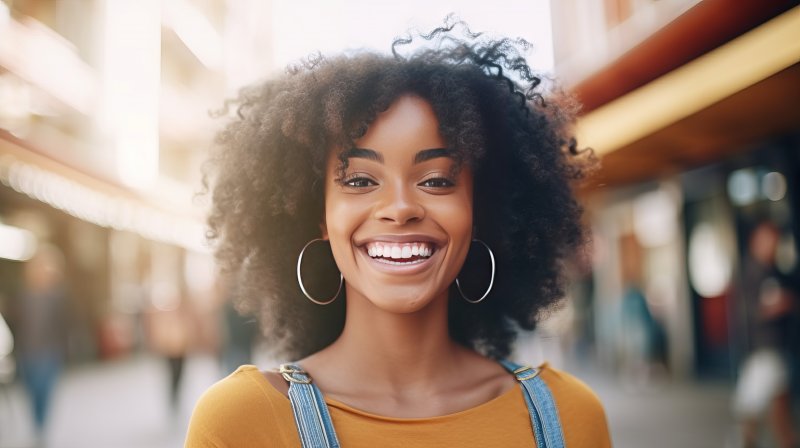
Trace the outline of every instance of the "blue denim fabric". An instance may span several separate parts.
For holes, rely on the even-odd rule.
[[[280,368],[289,383],[289,397],[303,448],[340,448],[326,404],[319,389],[311,383],[310,377],[297,364],[284,364]],[[501,363],[520,383],[530,415],[533,430],[538,448],[564,448],[564,438],[555,402],[547,385],[538,375],[539,371],[531,367],[519,365],[503,359]]]
[[[517,378],[523,390],[538,448],[564,448],[565,444],[562,428],[558,414],[556,405],[549,388],[539,375],[539,370],[528,366],[522,366],[503,359],[500,363]]]
[[[280,368],[289,383],[289,397],[303,448],[340,448],[338,440],[326,405],[321,392],[314,384],[310,382],[310,377],[296,364],[285,364]],[[295,381],[288,380],[287,375]]]

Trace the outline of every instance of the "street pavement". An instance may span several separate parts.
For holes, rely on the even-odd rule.
[[[61,378],[54,395],[48,428],[40,446],[56,448],[165,448],[181,447],[192,407],[203,391],[221,377],[218,365],[211,357],[195,356],[187,360],[184,379],[180,387],[179,405],[173,411],[169,401],[169,371],[166,361],[152,356],[136,356],[127,359],[93,364],[68,369]],[[21,387],[17,385],[0,398],[0,448],[37,447],[30,416],[30,409]]]
[[[222,376],[215,359],[205,356],[195,356],[188,359],[178,409],[171,411],[168,396],[168,370],[166,361],[150,356],[141,355],[120,360],[70,368],[62,377],[54,398],[50,424],[41,446],[57,448],[161,448],[182,446],[191,409],[202,391]],[[603,402],[607,413],[615,447],[673,447],[722,448],[731,446],[734,428],[729,409],[730,386],[716,383],[670,383],[632,388],[615,378],[587,369],[578,369],[576,374],[595,390]],[[19,385],[0,393],[0,448],[22,448],[35,446],[28,405]]]
[[[737,448],[736,438],[737,430],[730,409],[731,385],[718,382],[688,382],[674,383],[664,380],[630,386],[631,381],[578,369],[576,374],[597,393],[605,407],[614,446],[623,448],[630,447],[664,448],[669,447],[708,448]]]

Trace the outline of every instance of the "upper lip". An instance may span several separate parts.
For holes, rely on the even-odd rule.
[[[443,245],[444,243],[443,239],[429,235],[419,234],[384,234],[382,235],[377,235],[360,239],[356,241],[356,246],[361,246],[373,242],[400,243],[427,242],[439,246]]]

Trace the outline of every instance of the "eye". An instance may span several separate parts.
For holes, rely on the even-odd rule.
[[[444,177],[436,177],[427,179],[419,184],[419,186],[430,188],[447,188],[452,187],[456,184],[449,179]]]
[[[344,179],[342,182],[342,185],[347,187],[358,188],[365,188],[378,185],[375,181],[367,177],[361,176],[355,176]]]

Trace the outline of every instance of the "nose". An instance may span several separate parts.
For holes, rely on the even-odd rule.
[[[388,223],[394,223],[400,225],[421,220],[425,214],[425,209],[416,199],[414,193],[403,186],[385,186],[382,190],[374,215],[376,219]]]

